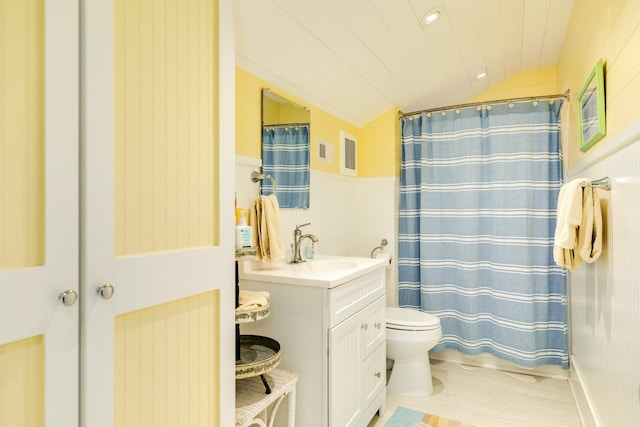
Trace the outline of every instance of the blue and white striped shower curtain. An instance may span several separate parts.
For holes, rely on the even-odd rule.
[[[562,164],[560,155],[559,116],[562,101],[541,100],[506,103],[448,111],[428,113],[402,118],[402,152],[399,248],[399,306],[419,308],[440,317],[443,333],[442,341],[432,350],[456,349],[470,355],[488,353],[526,367],[550,364],[568,368],[568,349],[565,270],[555,265],[552,254],[558,192],[562,182]]]
[[[272,176],[276,183],[276,193],[280,208],[309,208],[310,190],[310,146],[309,125],[281,126],[263,126],[262,151],[262,172]],[[273,188],[267,179],[262,184],[262,195],[268,195],[273,193]]]

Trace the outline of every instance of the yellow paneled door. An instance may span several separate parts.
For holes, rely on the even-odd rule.
[[[233,41],[228,26],[232,18],[229,0],[86,0],[82,9],[82,131],[81,214],[82,303],[81,314],[81,425],[89,427],[160,426],[211,427],[233,425],[233,304],[234,282],[232,231],[233,199],[233,134],[224,133],[233,126],[233,115],[224,119],[233,106],[233,71]]]
[[[78,426],[78,318],[79,314],[78,243],[78,87],[78,1],[60,0],[0,0],[0,426]]]

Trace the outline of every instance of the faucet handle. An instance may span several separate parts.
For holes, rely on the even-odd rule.
[[[296,230],[300,230],[300,228],[310,225],[310,223],[304,223],[306,224],[296,225],[295,229],[296,227]]]

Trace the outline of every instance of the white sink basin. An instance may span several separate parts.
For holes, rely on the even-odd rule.
[[[347,269],[353,269],[359,266],[357,263],[349,261],[337,260],[315,260],[311,261],[308,261],[297,265],[298,268],[307,268],[310,272],[317,273],[336,272]]]
[[[244,280],[258,281],[330,288],[334,287],[367,273],[386,266],[387,260],[358,257],[332,256],[320,256],[316,259],[296,264],[284,264],[273,266],[254,261],[241,261],[239,267],[239,279]]]

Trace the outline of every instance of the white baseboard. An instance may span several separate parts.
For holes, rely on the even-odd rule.
[[[601,427],[596,418],[593,409],[590,398],[584,388],[581,379],[579,366],[573,358],[571,358],[570,363],[571,367],[570,372],[569,384],[576,404],[583,427]]]

